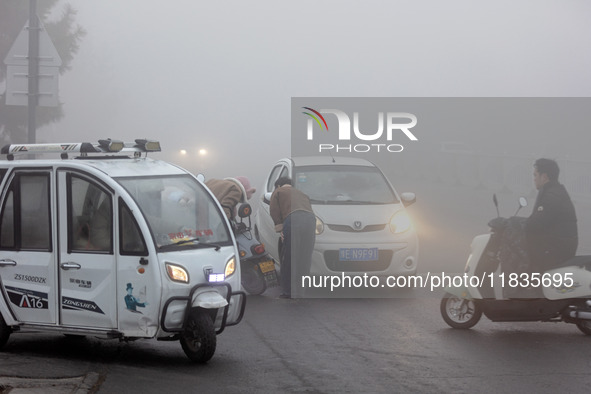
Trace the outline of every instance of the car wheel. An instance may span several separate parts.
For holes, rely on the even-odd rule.
[[[441,313],[444,320],[450,327],[458,329],[469,329],[478,323],[482,315],[482,311],[476,303],[472,300],[461,298],[452,294],[446,293],[441,301],[440,308]]]
[[[213,357],[216,349],[216,334],[210,313],[200,308],[196,308],[191,311],[186,326],[181,335],[180,342],[183,350],[189,359],[195,362],[201,363],[205,363]]]

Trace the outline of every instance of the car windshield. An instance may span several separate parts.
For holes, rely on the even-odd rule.
[[[319,204],[387,204],[397,203],[398,200],[389,184],[379,169],[374,167],[335,165],[309,166],[296,167],[294,171],[295,186],[310,197],[312,203]]]
[[[156,244],[161,250],[224,246],[231,244],[231,238],[221,212],[211,196],[197,180],[188,174],[181,176],[117,178],[117,180],[129,193],[134,199],[140,208],[149,226]]]

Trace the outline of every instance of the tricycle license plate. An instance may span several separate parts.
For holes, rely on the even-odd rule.
[[[259,266],[263,274],[275,270],[274,262],[272,261],[265,261],[259,263]]]
[[[339,248],[339,261],[374,261],[378,260],[378,248]]]

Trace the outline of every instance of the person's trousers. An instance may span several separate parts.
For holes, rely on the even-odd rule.
[[[285,220],[283,224],[283,232],[284,236],[281,260],[281,282],[283,293],[293,296],[302,296],[302,276],[310,273],[312,254],[315,242],[315,232],[316,222],[315,215],[309,211],[293,211]]]

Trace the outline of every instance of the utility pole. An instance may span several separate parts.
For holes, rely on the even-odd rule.
[[[37,0],[29,0],[29,19],[28,36],[29,40],[28,57],[28,120],[27,124],[28,128],[28,142],[32,144],[36,142],[36,108],[38,104],[39,82],[39,38],[40,26],[37,14]]]
[[[4,60],[7,72],[6,85],[6,105],[27,106],[27,119],[28,143],[32,144],[36,143],[36,107],[41,106],[54,107],[59,105],[58,98],[58,84],[59,68],[62,63],[60,56],[45,29],[42,22],[37,15],[37,0],[29,0],[29,19],[15,40]]]

